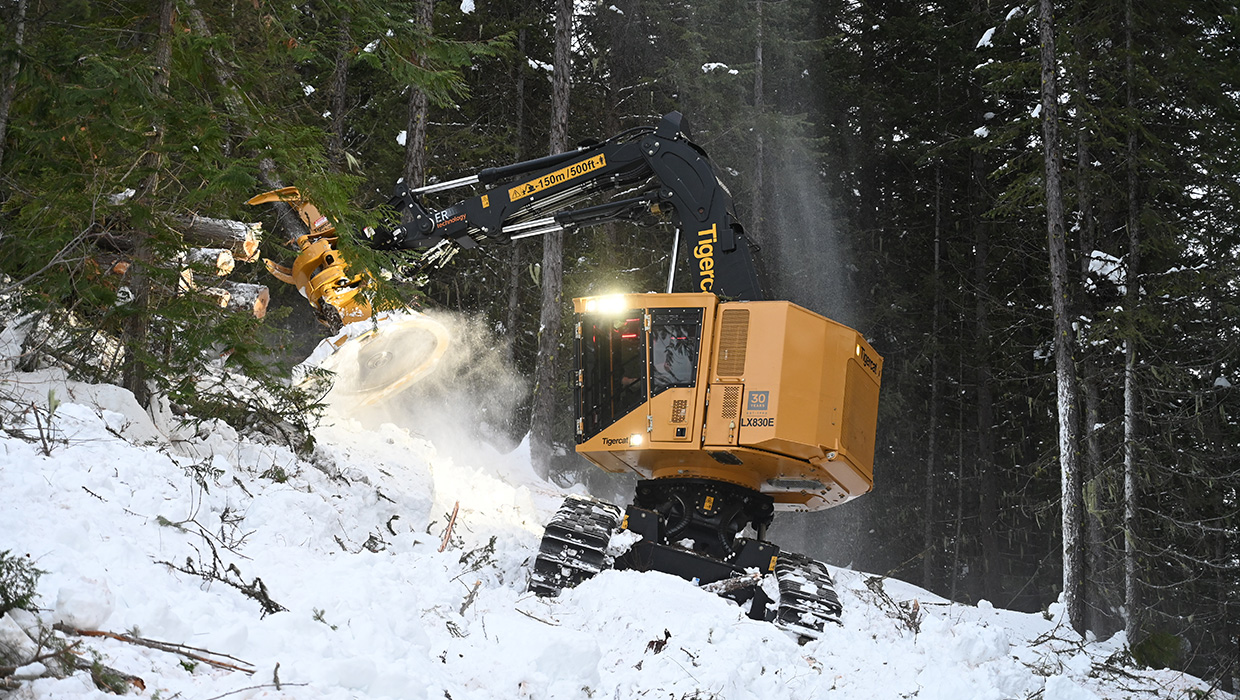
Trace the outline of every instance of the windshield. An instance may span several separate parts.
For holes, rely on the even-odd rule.
[[[581,336],[578,340],[578,376],[577,399],[578,418],[581,422],[578,441],[583,443],[646,401],[646,336],[643,320],[643,309],[632,309],[618,316],[606,315],[583,315],[579,317],[581,322]]]

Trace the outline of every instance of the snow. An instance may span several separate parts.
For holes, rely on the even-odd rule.
[[[471,14],[475,9],[475,5],[474,0],[461,0],[460,7],[461,12],[465,14]]]
[[[1042,697],[1053,700],[1189,695],[1209,686],[1172,671],[1108,670],[1121,664],[1124,640],[1088,641],[1043,615],[955,604],[903,582],[833,567],[844,612],[842,621],[806,645],[770,624],[749,620],[738,606],[665,574],[607,571],[554,599],[536,598],[524,590],[542,529],[566,492],[534,476],[525,443],[505,454],[485,444],[392,423],[361,423],[354,415],[327,415],[309,458],[215,422],[196,428],[175,422],[166,405],[148,414],[122,389],[69,382],[58,370],[0,375],[5,432],[0,435],[0,548],[26,556],[41,570],[37,614],[16,611],[0,618],[0,644],[30,649],[22,634],[57,622],[195,647],[234,670],[115,639],[73,636],[84,656],[144,680],[148,697],[501,699],[662,697],[791,700],[811,697],[936,699]],[[59,679],[26,659],[21,664],[22,700],[105,697],[84,671]],[[27,407],[48,405],[49,392],[60,401],[52,417],[50,455],[45,453]],[[260,582],[280,611],[268,612],[234,585]],[[447,516],[459,503],[459,515],[442,553]],[[632,534],[619,534],[611,543],[618,551],[632,544]],[[216,581],[193,574],[216,567]]]
[[[992,47],[992,39],[997,27],[991,27],[985,31],[983,35],[978,42],[975,48],[979,49],[986,47]]]
[[[702,65],[702,71],[705,73],[711,73],[715,71],[723,71],[730,75],[738,75],[739,71],[735,69],[731,69],[727,64],[715,62],[711,62]]]

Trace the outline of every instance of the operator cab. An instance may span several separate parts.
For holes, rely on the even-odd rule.
[[[635,473],[648,480],[686,479],[729,484],[770,496],[776,510],[817,510],[838,505],[871,490],[873,449],[882,359],[856,331],[786,301],[724,302],[709,293],[619,295],[574,299],[576,347],[575,395],[577,452],[603,469],[618,473]]]

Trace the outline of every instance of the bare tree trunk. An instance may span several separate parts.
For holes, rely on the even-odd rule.
[[[1136,472],[1137,466],[1137,423],[1138,419],[1136,331],[1131,326],[1139,301],[1140,232],[1136,153],[1136,128],[1130,127],[1127,134],[1128,258],[1126,268],[1124,307],[1129,317],[1128,337],[1124,341],[1125,362],[1124,383],[1124,493],[1123,526],[1125,543],[1124,554],[1124,587],[1125,591],[1124,622],[1126,635],[1130,645],[1137,643],[1141,631],[1139,611],[1140,601],[1137,562],[1136,520],[1138,492]],[[1132,0],[1127,0],[1125,4],[1126,88],[1126,103],[1130,112],[1135,109],[1132,22]]]
[[[993,435],[994,418],[994,400],[991,364],[992,360],[989,319],[989,249],[988,222],[976,221],[974,243],[975,335],[976,420],[978,433],[977,452],[977,464],[979,479],[979,493],[978,510],[983,572],[983,588],[987,597],[996,596],[1001,586],[998,530],[999,520],[998,497],[999,487]]]
[[[941,166],[935,166],[935,212],[933,254],[933,288],[932,327],[930,343],[931,355],[930,395],[927,425],[928,438],[924,474],[922,587],[932,589],[935,560],[935,553],[938,548],[935,541],[936,496],[935,487],[937,476],[936,469],[939,447],[938,435],[940,428],[938,420],[941,400],[940,387],[940,374],[939,339],[941,327],[941,287],[940,282],[941,246]]]
[[[406,130],[406,147],[404,167],[402,174],[405,182],[411,188],[422,187],[426,182],[426,155],[427,127],[429,112],[429,100],[425,92],[417,86],[410,86],[409,112]],[[417,26],[429,37],[433,31],[433,0],[418,0],[416,22]],[[415,62],[421,59],[417,56],[413,56]]]
[[[764,0],[756,0],[757,24],[755,42],[754,111],[758,121],[756,125],[755,164],[753,185],[751,227],[751,236],[758,241],[764,240],[762,235],[765,231],[764,220],[764,167],[765,163],[764,124],[763,116],[765,108],[764,93],[764,61],[763,54],[764,22]]]
[[[5,153],[5,144],[10,113],[15,94],[17,79],[19,75],[21,66],[21,53],[24,46],[27,0],[18,0],[14,20],[14,59],[8,68],[0,95],[0,166],[2,166]]]
[[[508,335],[506,346],[507,361],[515,368],[517,338],[516,329],[518,322],[520,307],[523,252],[521,245],[514,241],[510,245],[509,277],[508,282],[508,302],[505,319],[505,325]],[[523,62],[517,64],[514,78],[515,92],[517,161],[525,160],[525,151],[523,147],[523,138],[525,131],[525,67]],[[526,56],[527,29],[523,27],[518,30],[517,48],[519,56]]]
[[[562,231],[544,235],[541,275],[542,289],[538,354],[536,364],[530,441],[532,462],[536,472],[545,478],[549,475],[554,450],[555,400],[555,382],[562,311],[563,241]],[[573,17],[573,0],[557,0],[550,147],[551,154],[568,151],[567,127],[569,108],[571,57],[570,47]]]
[[[1081,467],[1083,484],[1084,552],[1083,584],[1087,600],[1086,621],[1090,630],[1100,632],[1109,625],[1106,605],[1100,604],[1109,595],[1105,576],[1109,551],[1106,541],[1106,525],[1103,521],[1107,474],[1103,468],[1103,452],[1100,430],[1102,419],[1098,363],[1090,353],[1083,351],[1080,361],[1081,392],[1084,410],[1082,432],[1084,447]],[[1094,206],[1094,188],[1092,174],[1092,126],[1086,110],[1081,110],[1081,122],[1076,129],[1076,183],[1079,218],[1079,271],[1082,279],[1088,278],[1092,254],[1097,245],[1097,221]],[[1088,95],[1091,91],[1089,70],[1080,70],[1072,76],[1080,93]],[[1090,56],[1083,33],[1077,32],[1074,49],[1078,56]],[[1080,22],[1081,5],[1073,6],[1074,22]],[[1084,323],[1082,335],[1091,333],[1089,325]]]
[[[1048,243],[1051,282],[1058,413],[1061,478],[1061,512],[1064,604],[1068,622],[1078,632],[1084,631],[1082,515],[1082,479],[1079,464],[1079,437],[1078,392],[1074,354],[1075,342],[1071,314],[1072,309],[1060,169],[1062,160],[1059,146],[1057,68],[1054,40],[1053,0],[1039,0],[1039,23],[1041,43],[1041,100],[1044,154]]]

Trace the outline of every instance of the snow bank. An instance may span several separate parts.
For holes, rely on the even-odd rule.
[[[38,615],[18,612],[0,618],[0,646],[29,654],[28,634],[55,622],[208,649],[235,669],[113,639],[83,636],[80,649],[87,657],[144,680],[147,696],[195,698],[605,698],[658,697],[799,700],[806,697],[943,699],[1028,697],[1040,693],[1048,700],[1130,697],[1133,688],[1173,695],[1206,686],[1181,674],[1124,669],[1123,683],[1110,674],[1123,641],[1087,642],[1043,616],[952,604],[913,586],[848,570],[833,570],[845,611],[842,623],[804,646],[771,625],[747,619],[737,606],[669,575],[608,571],[551,601],[525,593],[529,567],[544,524],[564,492],[534,477],[525,452],[450,449],[390,423],[368,428],[346,417],[334,417],[318,432],[319,446],[309,459],[218,425],[172,437],[118,388],[81,386],[47,371],[36,375],[5,375],[7,429],[32,428],[21,406],[45,400],[49,389],[63,402],[54,412],[49,455],[40,442],[0,434],[0,548],[29,556],[42,571]],[[20,698],[103,697],[86,673],[38,678],[46,669],[25,667]],[[440,552],[449,512],[459,510],[446,550]]]

